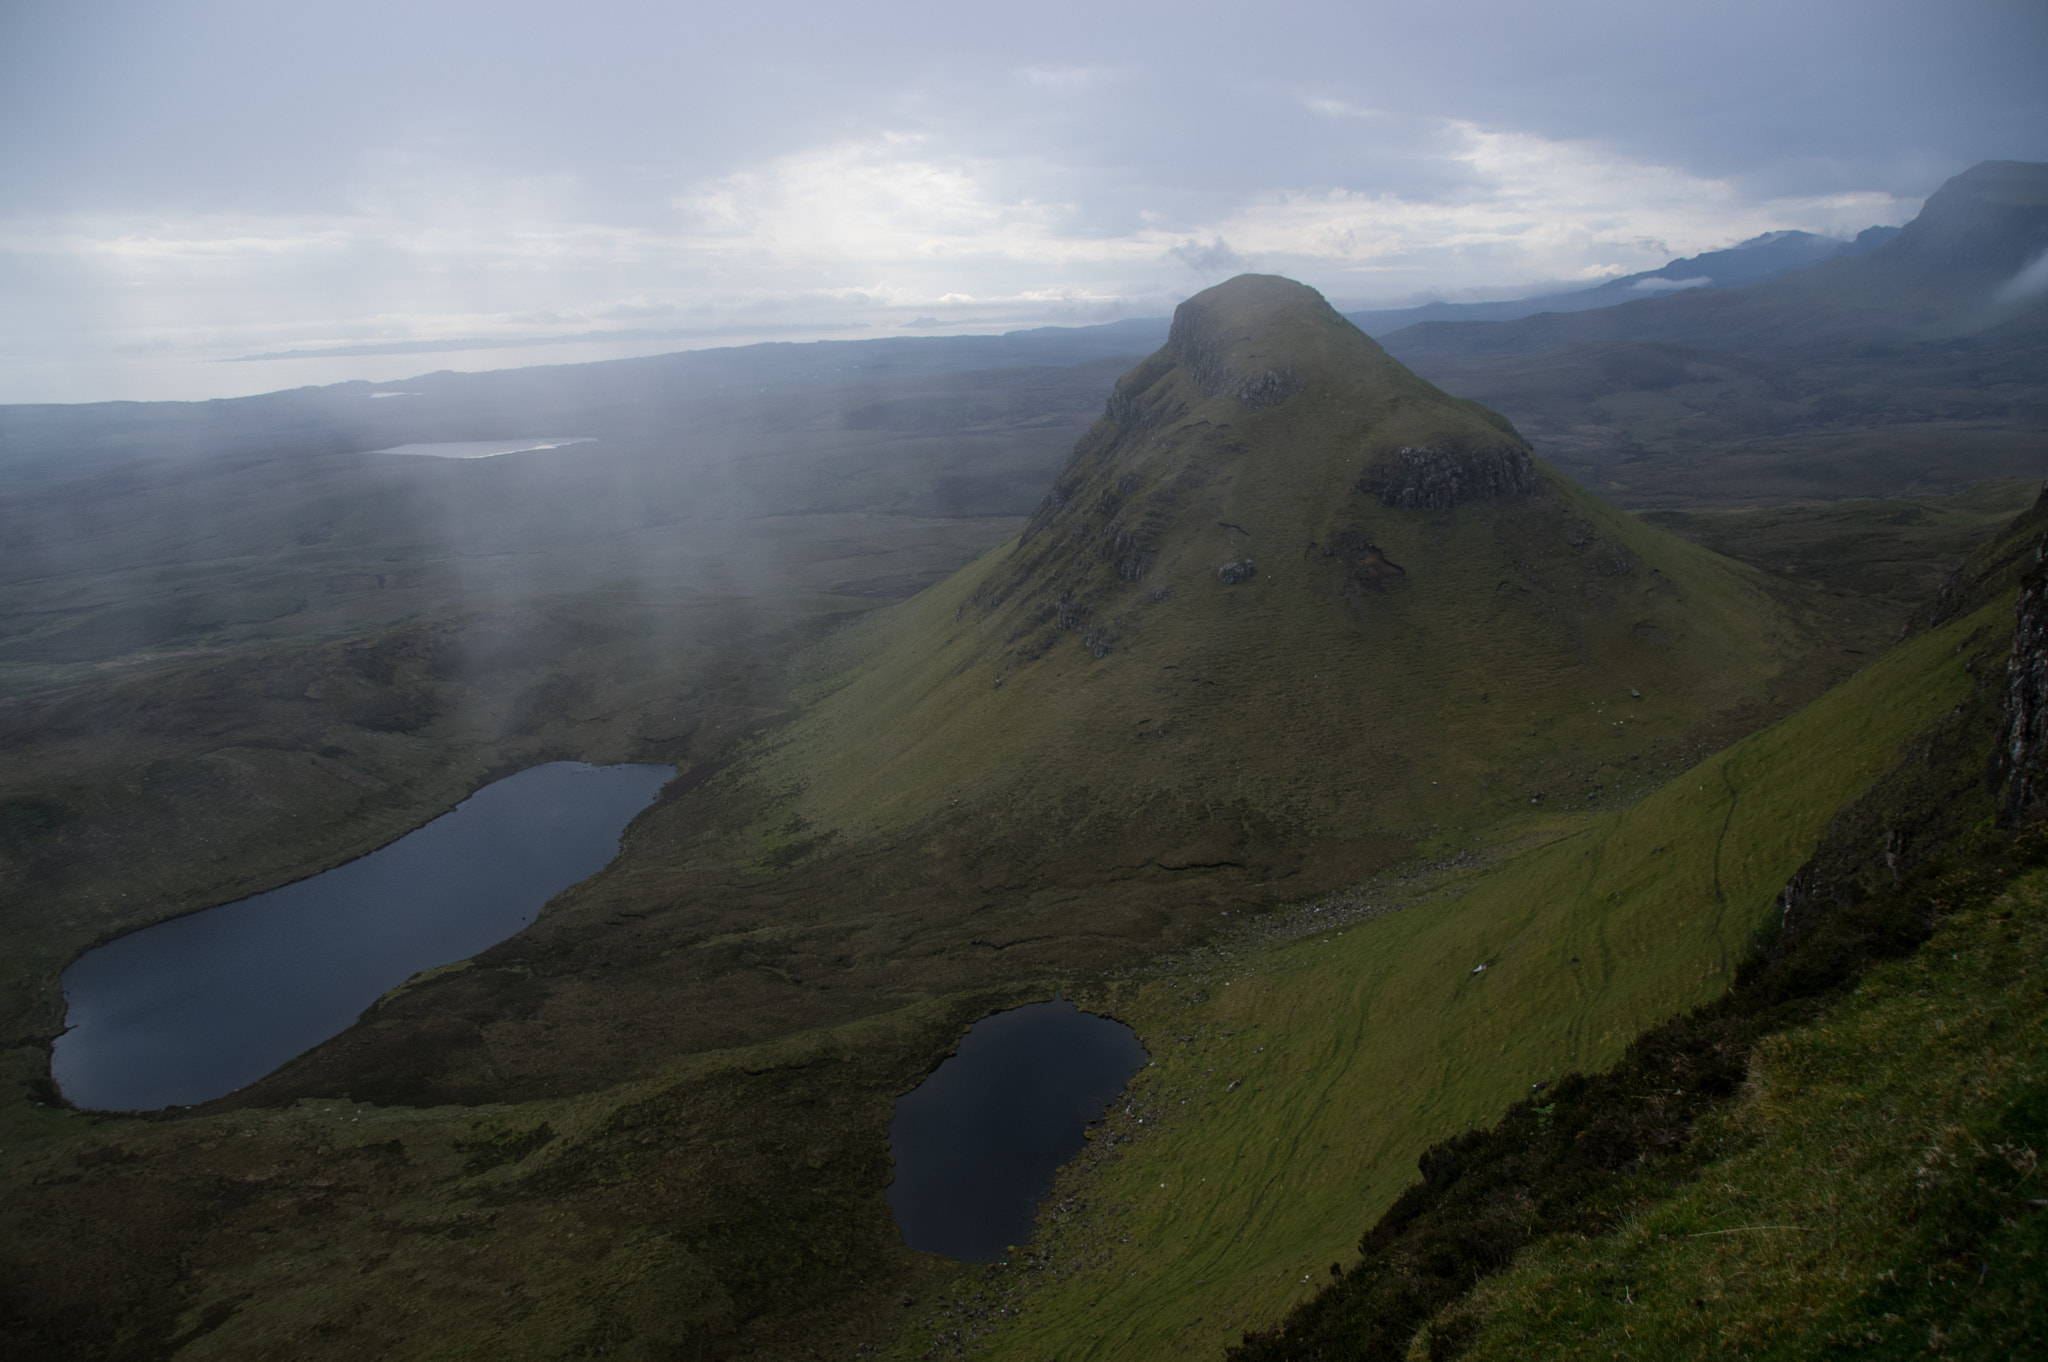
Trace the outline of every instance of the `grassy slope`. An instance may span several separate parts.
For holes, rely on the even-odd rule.
[[[1849,1002],[1760,1048],[1747,1098],[1700,1133],[1738,1151],[1704,1170],[1693,1185],[1608,1237],[1552,1239],[1477,1291],[1464,1312],[1480,1324],[1472,1358],[1664,1357],[2020,1357],[2048,1351],[2048,1232],[2038,1160],[2048,1113],[2048,873],[2034,872],[1991,901],[1961,904],[1917,955],[1876,969]]]
[[[756,1350],[768,1356],[844,1358],[901,1323],[895,1294],[923,1287],[951,1265],[903,1248],[883,1198],[891,1105],[977,1016],[1026,999],[1015,992],[920,1005],[837,1030],[670,1062],[649,1080],[566,1101],[388,1109],[332,1098],[164,1121],[38,1109],[39,1132],[21,1129],[0,1203],[0,1355],[37,1358],[156,1359],[390,1358],[527,1359],[591,1356],[654,1360]]]
[[[979,582],[971,572],[874,623],[882,656],[777,742],[776,766],[805,772],[804,813],[820,822],[848,820],[850,836],[931,816],[939,800],[1076,780],[1071,755],[1090,750],[1110,756],[1121,797],[1162,787],[1199,788],[1210,802],[1240,800],[1297,819],[1308,837],[1330,838],[1365,827],[1409,834],[1484,822],[1548,789],[1560,762],[1596,764],[1675,747],[1702,718],[1740,707],[1744,695],[1771,686],[1796,648],[1791,629],[1753,577],[1685,544],[1631,524],[1582,494],[1557,487],[1558,519],[1590,524],[1646,564],[1585,615],[1514,578],[1512,528],[1494,507],[1438,515],[1382,513],[1371,526],[1385,556],[1410,568],[1408,580],[1347,620],[1335,569],[1318,559],[1281,563],[1236,589],[1217,586],[1205,559],[1171,584],[1185,598],[1128,653],[1095,660],[1074,640],[996,689],[1005,661],[989,633],[952,624]],[[1008,545],[984,559],[992,576],[1015,550]]]
[[[1610,1063],[1642,1028],[1719,993],[1744,945],[1836,809],[1892,762],[1899,744],[1968,690],[1957,643],[1978,629],[1998,629],[2008,605],[1911,642],[1799,714],[1738,744],[1625,811],[1529,827],[1546,842],[1404,911],[1286,947],[1212,961],[1203,973],[1131,986],[1113,1004],[1150,1042],[1159,1062],[1143,1076],[1136,1102],[1163,1119],[1158,1129],[1091,1173],[1084,1194],[1101,1211],[1052,1228],[1049,1259],[1031,1259],[1013,1280],[979,1288],[1018,1294],[1025,1313],[993,1338],[998,1357],[1166,1357],[1213,1351],[1302,1297],[1409,1180],[1422,1148],[1465,1127],[1489,1122],[1535,1080]]]
[[[1809,503],[1763,508],[1649,512],[1644,519],[1735,559],[1807,583],[1844,609],[1865,608],[1894,626],[1934,599],[1949,571],[1988,535],[2001,529],[2039,495],[2038,479],[1996,479],[1957,495],[1934,498]]]
[[[1061,858],[1089,855],[1093,841],[1127,869],[1250,860],[1262,878],[1284,878],[1319,857],[1366,868],[1409,846],[1447,843],[1544,795],[1575,802],[1589,768],[1670,760],[1697,730],[1803,681],[1785,674],[1804,640],[1758,576],[1620,515],[1546,470],[1539,495],[1434,511],[1388,509],[1354,488],[1361,464],[1410,441],[1502,439],[1482,415],[1417,381],[1333,313],[1330,327],[1304,308],[1240,323],[1258,338],[1257,364],[1291,365],[1308,389],[1265,411],[1206,396],[1161,354],[1124,381],[1164,419],[1127,428],[1106,417],[1077,450],[1059,488],[1066,500],[1143,535],[1153,563],[1138,582],[1067,565],[1047,542],[1093,543],[1106,529],[1081,510],[1041,515],[1025,536],[866,628],[869,658],[764,752],[759,781],[792,796],[763,820],[764,848],[831,835],[837,848],[909,836],[984,861],[994,886],[1014,871],[984,849],[1045,838],[1027,825],[1050,825]],[[1401,573],[1362,588],[1327,549],[1347,531],[1365,532]],[[1057,590],[1070,590],[1089,612],[1067,630],[1049,627]],[[1217,564],[1244,556],[1260,564],[1257,577],[1234,587],[1216,581]],[[1093,656],[1083,635],[1113,634],[1107,656]],[[799,817],[786,840],[772,833],[791,811]]]

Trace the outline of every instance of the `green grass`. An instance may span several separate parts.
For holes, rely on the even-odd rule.
[[[1690,1186],[1607,1237],[1558,1239],[1536,1247],[1499,1279],[1482,1284],[1460,1313],[1477,1331],[1472,1358],[1793,1358],[1819,1356],[2010,1358],[2048,1351],[2048,1223],[2039,1160],[2048,1118],[2048,873],[2034,871],[1995,897],[1948,899],[1949,916],[1916,956],[1877,968],[1852,998],[1810,1025],[1763,1042],[1753,1060],[1750,1090],[1739,1106],[1704,1124],[1698,1138],[1737,1151],[1704,1169]]]
[[[1214,1350],[1298,1299],[1408,1179],[1419,1149],[1445,1134],[1490,1120],[1535,1077],[1602,1063],[1643,1027],[1716,991],[1768,898],[1835,808],[1889,760],[1899,738],[1950,705],[1967,682],[1956,646],[1982,619],[1914,641],[1835,694],[1623,811],[1568,817],[1531,813],[1499,863],[1381,884],[1324,907],[1349,916],[1341,929],[1267,942],[1265,915],[1214,949],[1121,979],[1067,984],[1070,994],[1131,1020],[1157,1058],[1063,1185],[1030,1257],[990,1276],[902,1250],[880,1197],[889,1105],[981,1010],[1051,990],[1019,980],[1005,994],[937,1000],[815,1034],[668,1063],[646,1080],[583,1097],[480,1107],[392,1111],[333,1100],[152,1122],[43,1111],[44,1136],[12,1168],[0,1213],[13,1246],[0,1286],[98,1357],[167,1336],[188,1338],[189,1357],[384,1356],[654,1355],[677,1340],[752,1346],[772,1356],[849,1355],[911,1326],[897,1351],[920,1353],[935,1329],[990,1324],[967,1311],[1019,1303],[1026,1312],[986,1340],[1007,1356],[1175,1356]],[[1407,908],[1359,921],[1360,903]]]
[[[49,1139],[11,1155],[0,1197],[0,1352],[22,1357],[256,1359],[281,1357],[491,1359],[599,1356],[654,1360],[743,1344],[775,1356],[849,1357],[901,1325],[900,1292],[921,1292],[952,1265],[904,1248],[883,1199],[891,1105],[978,1015],[1029,996],[1015,991],[925,1003],[829,1032],[669,1062],[651,1079],[568,1100],[409,1109],[317,1097],[279,1108],[216,1111],[173,1121],[46,1111]]]
[[[1487,868],[1456,873],[1405,910],[1276,947],[1233,951],[1167,977],[1108,989],[1102,1001],[1141,1032],[1156,1057],[1106,1138],[1120,1147],[1063,1190],[1091,1209],[1049,1222],[1044,1250],[964,1289],[1022,1312],[984,1340],[998,1358],[1168,1357],[1212,1353],[1309,1295],[1413,1176],[1416,1157],[1434,1141],[1493,1120],[1536,1081],[1609,1065],[1640,1031],[1718,994],[1783,883],[1807,856],[1832,814],[1893,763],[1901,743],[1969,692],[1960,642],[2004,619],[2004,601],[1975,618],[1912,641],[1797,715],[1728,749],[1626,810],[1526,827],[1537,845]]]
[[[1817,604],[1846,620],[1867,619],[1870,638],[1855,645],[1875,654],[1896,637],[1903,622],[1934,600],[1954,565],[2033,502],[2041,490],[2038,478],[1998,478],[1951,496],[1648,512],[1642,518],[1720,553],[1809,588]]]

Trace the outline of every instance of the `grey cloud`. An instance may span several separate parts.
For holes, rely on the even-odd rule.
[[[1735,0],[1703,10],[1608,0],[1447,0],[1429,7],[1319,0],[1282,5],[1251,24],[1238,0],[992,7],[802,2],[713,7],[607,0],[571,7],[535,0],[374,0],[285,6],[251,0],[97,0],[0,8],[0,314],[0,357],[211,344],[213,356],[515,332],[514,317],[669,320],[697,335],[738,323],[890,326],[957,307],[1020,324],[1169,307],[1188,279],[1241,267],[1243,255],[1357,298],[1648,268],[1640,240],[1662,234],[1592,210],[1577,255],[1532,256],[1507,232],[1422,241],[1427,221],[1358,268],[1257,227],[1326,196],[1451,210],[1559,172],[1537,159],[1474,162],[1469,128],[1595,152],[1639,169],[1641,202],[1654,204],[1672,175],[1725,181],[1731,203],[1874,193],[1912,201],[1981,158],[2048,159],[2048,8],[2033,0]],[[1026,221],[1032,239],[950,242],[879,256],[825,184],[789,188],[820,203],[804,271],[771,274],[774,229],[711,245],[683,240],[693,197],[832,146],[892,140],[928,179],[867,194],[924,194],[959,221]],[[154,268],[136,243],[189,229],[218,242],[189,266]],[[1859,198],[1841,220],[1744,224],[1849,231],[1872,224]],[[285,253],[269,241],[300,227],[335,244]],[[68,256],[41,242],[99,242],[99,254]],[[949,199],[948,173],[972,184],[964,205]]]
[[[1222,237],[1216,236],[1207,246],[1192,241],[1172,248],[1167,255],[1179,260],[1197,273],[1205,275],[1242,273],[1249,267],[1247,261],[1230,247]]]
[[[1454,118],[1612,144],[1651,160],[1778,185],[1826,182],[1923,194],[1958,166],[1991,155],[2036,155],[2048,122],[2038,63],[2048,47],[2048,9],[2024,0],[1820,0],[1794,7],[1738,0],[1702,12],[1589,0],[1534,8],[1495,0],[1420,7],[1293,4],[1263,26],[1224,21],[1236,6],[1190,4],[1168,25],[1153,6],[1038,5],[1023,13],[883,4],[852,12],[822,3],[723,9],[626,3],[496,5],[487,24],[459,2],[283,6],[198,0],[182,5],[7,6],[0,30],[0,98],[17,135],[0,152],[15,205],[64,209],[160,204],[334,208],[363,180],[368,154],[397,147],[426,158],[426,177],[443,184],[449,167],[575,177],[579,192],[610,213],[655,212],[673,183],[722,175],[852,127],[914,128],[994,150],[1009,141],[1183,188],[1268,179],[1402,183],[1401,157],[1381,126],[1354,138],[1309,135],[1305,97],[1329,98],[1403,117]],[[1104,78],[1033,81],[1028,71],[1089,70],[1100,51],[1145,55]],[[1441,173],[1419,159],[1408,174]]]

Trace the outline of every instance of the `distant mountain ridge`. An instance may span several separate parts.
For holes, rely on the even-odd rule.
[[[1409,308],[1350,312],[1345,316],[1369,334],[1381,337],[1423,321],[1506,321],[1545,312],[1575,312],[1597,309],[1693,288],[1737,288],[1817,265],[1828,260],[1863,255],[1884,245],[1903,229],[1876,225],[1847,240],[1796,230],[1773,231],[1729,247],[1671,261],[1659,268],[1609,280],[1595,287],[1511,300],[1463,304],[1436,302]]]
[[[1950,179],[1928,200],[1916,218],[1874,249],[1827,259],[1823,263],[1738,288],[1700,289],[1583,312],[1549,311],[1509,321],[1424,321],[1384,337],[1389,349],[1404,359],[1525,353],[1571,344],[1653,342],[1712,348],[1941,340],[2016,325],[2024,331],[2037,327],[2048,295],[2006,296],[2001,292],[2048,249],[2048,163],[1984,162]]]

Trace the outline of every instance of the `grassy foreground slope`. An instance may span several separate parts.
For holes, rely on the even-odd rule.
[[[1558,1236],[1537,1247],[1501,1278],[1482,1284],[1458,1314],[1473,1358],[1745,1357],[2016,1358],[2048,1353],[2048,1224],[2039,1162],[2048,1108],[2048,875],[2038,869],[1990,892],[1946,894],[1944,922],[1914,957],[1878,967],[1850,1000],[1808,1025],[1764,1042],[1752,1059],[1750,1088],[1739,1105],[1704,1122],[1697,1140],[1728,1152],[1671,1199],[1654,1205],[1609,1236]]]
[[[1247,1334],[1232,1362],[1326,1362],[1461,1356],[1488,1326],[1486,1304],[1504,1289],[1488,1278],[1574,1244],[1613,1264],[1612,1239],[1674,1198],[1744,1204],[1748,1220],[1690,1232],[1693,1238],[1819,1233],[1895,1249],[1926,1270],[1925,1283],[1866,1315],[1887,1315],[1882,1329],[1835,1329],[1826,1346],[1918,1346],[1895,1326],[1908,1296],[1954,1323],[1953,1262],[1973,1258],[1988,1273],[1987,1248],[2028,1206],[1976,1166],[1941,1198],[1903,1208],[1864,1167],[1844,1181],[1857,1141],[1847,1136],[1829,1145],[1813,1178],[1833,1200],[1825,1227],[1807,1217],[1808,1203],[1741,1171],[1744,1137],[1730,1137],[1730,1104],[1755,1082],[1788,1032],[1820,1020],[1876,965],[1940,948],[1926,942],[1949,919],[1965,919],[2041,863],[2048,848],[2034,782],[2040,756],[2045,624],[2040,562],[2046,498],[1964,563],[1941,591],[1930,624],[1964,618],[1984,625],[1957,641],[1970,682],[1953,706],[1913,737],[1877,783],[1834,815],[1813,856],[1786,881],[1767,930],[1758,935],[1726,992],[1643,1033],[1615,1066],[1567,1078],[1511,1106],[1500,1121],[1435,1145],[1420,1158],[1421,1175],[1360,1239],[1358,1260],[1276,1324]],[[1798,1281],[1795,1305],[1716,1290],[1711,1329],[1695,1319],[1678,1331],[1735,1355],[1819,1350],[1821,1339],[1788,1340],[1817,1315],[1855,1315],[1856,1275],[1821,1270]],[[1978,1301],[1971,1355],[1994,1356],[2033,1326],[2022,1304],[2039,1272],[2022,1251],[2007,1259],[2008,1281]],[[1885,1083],[1903,1102],[1877,1119],[1919,1126],[1946,1075],[1920,1072],[1929,1057],[1908,1044],[1866,1058],[1902,1066]],[[1994,1050],[1970,1083],[1981,1100],[2019,1080],[1989,1111],[2025,1123],[2029,1077]],[[1597,1284],[1630,1307],[1611,1342],[1628,1350],[1637,1298],[1626,1272]],[[1546,1345],[1583,1341],[1566,1304]],[[1942,1329],[1928,1325],[1926,1348],[1947,1356]],[[2018,581],[2018,613],[2004,613]],[[1705,1294],[1683,1304],[1705,1312]]]
[[[954,1310],[933,1316],[937,1333],[972,1327],[980,1309],[1020,1312],[985,1339],[996,1357],[1125,1358],[1209,1355],[1308,1296],[1405,1186],[1423,1149],[1466,1128],[1490,1123],[1537,1082],[1610,1065],[1642,1030],[1722,992],[1751,936],[1772,914],[1776,892],[1807,857],[1835,811],[1896,761],[1902,744],[1969,694],[1976,655],[2003,645],[2011,608],[2003,601],[1944,630],[1917,637],[1793,717],[1736,744],[1621,812],[1533,820],[1524,831],[1531,846],[1483,869],[1453,873],[1405,910],[1361,921],[1357,902],[1328,905],[1338,925],[1290,945],[1227,947],[1160,978],[1108,988],[1102,1001],[1139,1028],[1158,1059],[1065,1185],[1030,1252],[964,1287]]]

